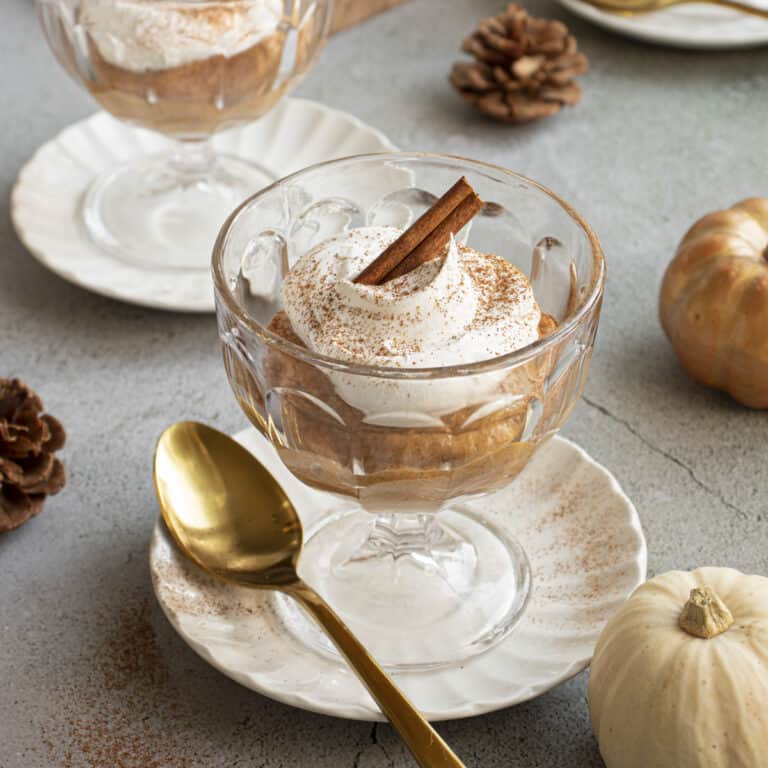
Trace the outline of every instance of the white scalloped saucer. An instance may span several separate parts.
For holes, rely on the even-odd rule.
[[[135,128],[116,120],[103,111],[70,126],[37,150],[21,171],[12,194],[11,210],[13,222],[20,240],[42,264],[66,280],[103,295],[138,305],[177,311],[214,312],[212,281],[208,270],[160,270],[130,264],[100,249],[90,238],[81,223],[79,210],[83,195],[97,174],[139,156],[161,152],[169,147],[169,141],[159,134]],[[259,121],[215,136],[212,143],[217,151],[256,161],[278,179],[315,163],[350,155],[395,150],[394,146],[384,135],[351,115],[308,100],[287,97]]]
[[[533,568],[533,593],[523,618],[509,638],[459,667],[395,675],[398,683],[430,720],[444,720],[477,715],[522,702],[541,694],[580,672],[589,664],[598,635],[613,612],[646,577],[647,554],[645,540],[636,511],[611,474],[571,441],[556,437],[543,446],[511,487],[473,503],[495,526],[511,531],[526,549]],[[161,522],[155,528],[150,549],[150,567],[155,593],[168,619],[185,641],[204,659],[234,680],[262,694],[294,706],[339,717],[372,721],[383,719],[380,711],[350,669],[340,660],[314,652],[292,636],[273,609],[273,595],[214,581],[180,555]],[[338,498],[312,490],[292,477],[265,439],[251,428],[235,436],[273,473],[294,502],[306,528],[338,503]]]
[[[647,42],[688,49],[711,50],[727,50],[754,47],[768,44],[768,24],[766,20],[731,9],[698,3],[687,4],[631,18],[601,10],[582,0],[557,0],[566,8],[576,15],[614,32]],[[768,9],[768,0],[750,0],[756,7]]]

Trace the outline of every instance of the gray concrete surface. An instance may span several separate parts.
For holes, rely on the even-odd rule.
[[[338,768],[410,765],[392,729],[304,713],[262,698],[220,676],[189,651],[166,624],[152,597],[146,563],[148,538],[156,513],[149,466],[154,440],[164,426],[180,418],[201,418],[232,432],[245,424],[225,381],[212,317],[175,315],[134,308],[89,294],[48,273],[26,253],[11,230],[7,200],[18,169],[37,147],[65,126],[95,108],[54,62],[38,31],[31,0],[2,0],[0,28],[0,375],[21,375],[40,391],[49,410],[67,424],[69,485],[33,523],[0,538],[0,767],[10,768],[47,766],[149,768],[240,766]],[[535,12],[568,20],[592,63],[581,106],[534,126],[511,128],[486,122],[463,105],[445,83],[461,38],[478,18],[499,8],[502,0],[413,0],[409,5],[335,38],[299,93],[353,113],[388,133],[401,147],[452,152],[506,165],[542,181],[569,199],[597,229],[609,259],[609,287],[588,392],[564,431],[613,471],[637,505],[648,536],[651,572],[715,563],[768,574],[766,439],[768,414],[747,411],[689,381],[678,366],[657,322],[657,288],[665,265],[686,227],[699,215],[751,195],[768,194],[766,135],[768,120],[768,50],[702,55],[650,47],[612,36],[569,16],[548,0],[530,2]],[[534,701],[505,711],[439,727],[470,766],[583,768],[602,765],[588,723],[585,674]]]

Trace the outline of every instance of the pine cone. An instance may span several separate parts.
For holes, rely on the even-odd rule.
[[[64,486],[66,481],[65,469],[53,453],[65,444],[66,434],[61,422],[47,414],[40,414],[43,409],[42,403],[36,394],[18,379],[0,379],[0,533],[16,528],[41,511],[46,495],[58,493]]]
[[[476,31],[464,40],[462,49],[475,57],[476,61],[455,63],[449,79],[463,97],[481,111],[501,121],[520,123],[554,114],[564,106],[577,104],[581,97],[581,89],[573,79],[588,70],[588,59],[577,50],[577,43],[564,24],[558,21],[531,18],[521,6],[511,3],[501,15],[483,20]]]

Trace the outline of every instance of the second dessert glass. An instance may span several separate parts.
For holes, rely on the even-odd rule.
[[[560,428],[580,395],[586,378],[599,317],[604,281],[604,258],[596,237],[579,215],[549,190],[505,169],[449,156],[399,153],[354,157],[311,167],[276,183],[251,198],[232,215],[219,236],[213,260],[217,313],[227,375],[238,401],[253,424],[272,442],[285,465],[303,482],[339,496],[338,510],[307,532],[302,574],[334,607],[389,669],[421,669],[458,664],[504,639],[521,616],[531,589],[531,568],[518,542],[483,519],[481,504],[466,505],[467,500],[507,486],[525,466],[537,447]],[[473,365],[409,370],[352,364],[318,355],[272,331],[268,326],[281,307],[281,281],[294,262],[315,245],[345,229],[369,225],[392,225],[406,228],[463,174],[487,204],[469,227],[468,243],[481,252],[500,254],[528,275],[540,307],[559,321],[556,331],[519,351]],[[302,640],[324,653],[335,653],[303,615],[278,596],[276,605],[284,621]]]
[[[109,171],[95,179],[81,206],[85,228],[96,243],[120,259],[148,268],[208,270],[211,246],[225,218],[237,204],[275,178],[265,168],[236,157],[214,153],[210,139],[217,132],[255,119],[267,112],[308,71],[328,35],[334,0],[35,0],[48,44],[67,71],[113,116],[176,140],[169,152],[144,156]]]

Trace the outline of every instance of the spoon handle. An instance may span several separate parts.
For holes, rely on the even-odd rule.
[[[709,0],[712,4],[728,8],[765,19],[768,19],[768,10],[757,7],[748,3],[738,2],[738,0]],[[694,2],[694,0],[686,0],[686,2]]]
[[[462,762],[383,670],[360,642],[324,600],[310,587],[301,581],[288,587],[285,591],[300,601],[326,631],[338,649],[347,660],[402,738],[421,768],[465,768]]]

